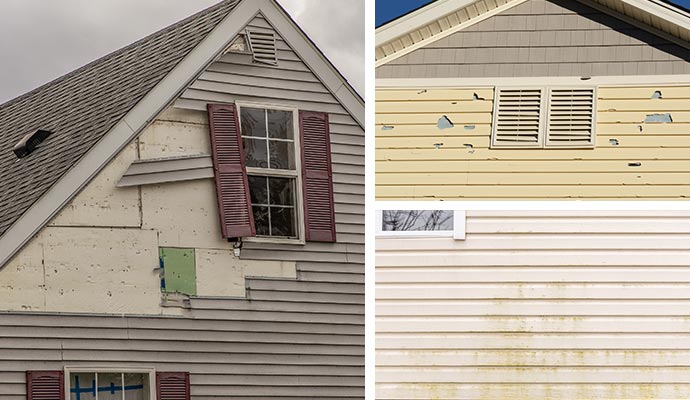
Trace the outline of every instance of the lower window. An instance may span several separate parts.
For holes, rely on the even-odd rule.
[[[296,202],[295,194],[296,178],[249,175],[248,178],[255,226],[257,236],[288,238],[298,238],[295,206]]]
[[[69,372],[69,386],[68,391],[70,395],[70,400],[151,400],[152,374],[148,373],[112,372]]]

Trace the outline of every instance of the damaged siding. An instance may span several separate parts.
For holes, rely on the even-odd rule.
[[[690,86],[674,86],[598,87],[595,149],[490,149],[494,88],[423,89],[379,89],[377,93],[376,114],[376,197],[380,200],[428,199],[555,198],[593,198],[668,199],[690,197]],[[439,120],[445,118],[452,122],[453,128],[439,129]],[[669,119],[673,122],[656,122]]]
[[[569,399],[576,398],[637,399],[686,398],[690,386],[688,294],[690,290],[690,215],[687,211],[657,212],[573,211],[471,212],[467,212],[466,241],[447,238],[377,238],[376,285],[376,361],[377,399]]]
[[[91,365],[110,367],[152,366],[160,370],[190,371],[192,399],[364,398],[364,132],[282,39],[278,38],[278,66],[253,64],[251,55],[229,54],[206,70],[197,82],[126,149],[0,273],[3,315],[0,321],[0,398],[11,400],[26,399],[24,371]],[[221,238],[214,182],[210,178],[124,188],[114,188],[132,161],[211,154],[206,103],[238,100],[296,106],[300,109],[330,113],[337,231],[337,242],[292,245],[245,242],[239,259],[233,255],[232,244]],[[198,296],[181,302],[162,301],[157,270],[159,247],[194,249]],[[50,290],[50,281],[43,280],[54,271],[72,278],[70,297],[82,301],[59,305],[62,294]],[[62,249],[60,259],[41,249],[51,243],[46,238],[50,234]],[[267,30],[267,22],[258,16],[250,26]],[[96,290],[104,292],[87,303],[82,300]],[[72,231],[84,232],[89,238],[81,240]],[[18,284],[4,284],[9,276]],[[145,245],[133,240],[142,235]],[[107,293],[108,286],[122,291]]]
[[[690,74],[690,50],[607,14],[572,0],[530,0],[434,42],[381,66],[376,69],[376,78],[524,77],[557,76],[655,75]]]

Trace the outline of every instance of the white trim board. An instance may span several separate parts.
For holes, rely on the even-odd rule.
[[[376,79],[376,89],[440,88],[476,88],[502,86],[589,86],[601,85],[626,87],[631,86],[651,86],[655,85],[672,86],[685,86],[690,85],[690,75],[632,75],[628,76],[598,76],[587,79],[580,77],[516,77],[494,78],[424,78],[402,79]]]
[[[16,221],[0,239],[0,269],[65,206],[126,146],[154,121],[161,112],[175,101],[198,77],[209,65],[220,57],[233,39],[261,12],[324,84],[363,127],[365,105],[346,81],[274,0],[244,0],[222,21],[138,103],[78,162]]]

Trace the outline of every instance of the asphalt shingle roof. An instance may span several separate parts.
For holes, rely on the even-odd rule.
[[[4,234],[13,224],[108,132],[132,108],[196,46],[207,36],[214,27],[236,7],[240,0],[227,0],[220,3],[70,73],[0,106],[0,237]],[[38,128],[54,132],[34,153],[18,161],[12,149],[25,133]]]

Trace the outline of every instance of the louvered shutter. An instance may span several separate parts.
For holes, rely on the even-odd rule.
[[[595,129],[595,88],[553,88],[550,89],[548,118],[546,140],[546,145],[550,147],[594,147]]]
[[[209,104],[208,106],[214,168],[219,210],[223,237],[228,238],[250,237],[255,235],[255,230],[249,189],[238,117],[235,105],[227,104]]]
[[[64,376],[63,371],[26,371],[27,393],[27,400],[64,400]]]
[[[336,236],[334,209],[334,202],[328,114],[322,113],[300,111],[300,124],[302,148],[302,166],[304,209],[307,241],[330,242],[335,242]]]
[[[276,40],[275,35],[269,32],[247,31],[248,40],[251,52],[252,52],[254,61],[267,64],[276,65],[278,61],[277,59]]]
[[[156,384],[157,400],[190,400],[190,387],[189,372],[158,372],[156,375]]]
[[[492,147],[542,147],[542,110],[545,103],[545,97],[542,88],[515,88],[505,89],[497,88],[495,97],[493,130],[492,139]]]

